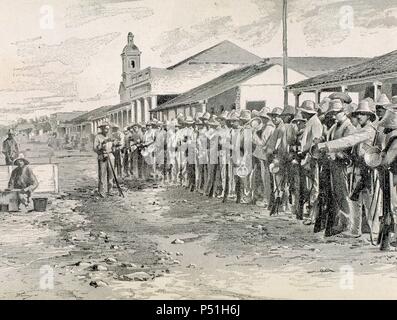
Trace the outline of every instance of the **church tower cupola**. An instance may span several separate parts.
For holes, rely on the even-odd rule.
[[[122,59],[122,71],[123,81],[125,81],[128,77],[130,75],[136,72],[140,71],[141,63],[140,58],[141,60],[141,53],[138,47],[135,45],[134,40],[134,36],[132,32],[128,33],[127,41],[127,45],[125,46],[121,55]]]

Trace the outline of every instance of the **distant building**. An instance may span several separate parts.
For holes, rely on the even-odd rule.
[[[267,64],[272,66],[266,72],[266,79],[256,72],[250,79],[242,77],[241,70],[254,70],[256,65],[263,65],[263,59],[229,41],[224,41],[185,59],[167,68],[159,68],[149,67],[141,70],[141,59],[142,53],[134,42],[134,34],[128,33],[127,42],[121,53],[122,65],[122,80],[119,86],[120,103],[115,105],[101,107],[83,114],[67,122],[65,126],[65,132],[71,135],[92,135],[98,131],[98,125],[105,121],[116,123],[122,128],[132,123],[146,122],[152,117],[158,117],[164,119],[173,119],[179,107],[185,113],[193,113],[197,111],[195,107],[199,105],[207,110],[211,110],[227,104],[231,99],[238,107],[247,108],[258,108],[262,105],[274,106],[280,105],[283,94],[280,79],[280,68],[281,58],[269,58]],[[344,67],[358,62],[358,58],[326,58],[298,57],[291,58],[289,72],[291,76],[290,81],[296,82],[332,70],[338,67]],[[193,103],[185,101],[188,94],[202,90],[216,83],[216,90],[205,90],[204,98]],[[217,82],[227,79],[229,88]],[[229,79],[230,75],[241,76],[241,80]],[[240,70],[233,74],[232,70]],[[196,100],[201,97],[195,96]]]
[[[296,100],[296,104],[299,104],[302,99],[301,95],[309,95],[318,102],[325,96],[333,92],[348,92],[354,99],[356,103],[361,100],[367,97],[371,97],[376,101],[381,93],[386,93],[390,97],[397,95],[397,50],[381,56],[376,57],[348,67],[339,68],[336,70],[306,79],[288,86],[290,92],[295,94]]]

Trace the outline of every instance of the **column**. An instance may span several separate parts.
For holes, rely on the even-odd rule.
[[[157,108],[157,96],[152,96],[151,99],[151,108],[152,110]]]
[[[123,112],[121,109],[120,114],[119,123],[120,121],[119,126],[122,127],[123,127]]]
[[[146,97],[148,98],[144,98],[144,121],[146,122],[150,120],[150,114],[149,109],[150,111],[150,106],[149,101],[150,97]]]
[[[136,102],[134,101],[132,101],[131,106],[131,123],[136,123],[136,115],[135,108]]]
[[[140,123],[142,121],[141,118],[141,108],[142,104],[140,99],[139,98],[136,102],[136,123]]]
[[[293,92],[295,99],[295,108],[299,108],[300,106],[300,97],[302,93],[300,92],[294,91],[296,92]]]
[[[374,89],[374,94],[373,98],[375,102],[377,101],[381,93],[381,89],[382,83],[378,81],[374,81],[373,83]]]
[[[321,100],[321,90],[316,90],[315,93],[315,103],[319,104]]]

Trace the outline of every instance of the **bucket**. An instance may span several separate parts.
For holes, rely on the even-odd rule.
[[[47,203],[48,199],[46,198],[33,198],[34,211],[41,212],[42,212],[46,211]]]

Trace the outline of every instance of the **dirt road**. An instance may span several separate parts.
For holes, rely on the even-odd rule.
[[[200,299],[206,299],[353,298],[397,298],[397,292],[393,289],[397,283],[396,252],[382,253],[365,239],[351,240],[335,238],[323,238],[322,234],[313,234],[312,229],[288,216],[270,217],[268,211],[254,206],[221,203],[220,199],[210,199],[179,187],[166,187],[141,181],[127,180],[123,185],[126,195],[124,199],[116,196],[103,200],[95,196],[96,175],[95,158],[90,152],[85,154],[69,153],[52,157],[59,165],[62,194],[52,199],[46,213],[2,214],[0,228],[0,299],[7,299]]]

